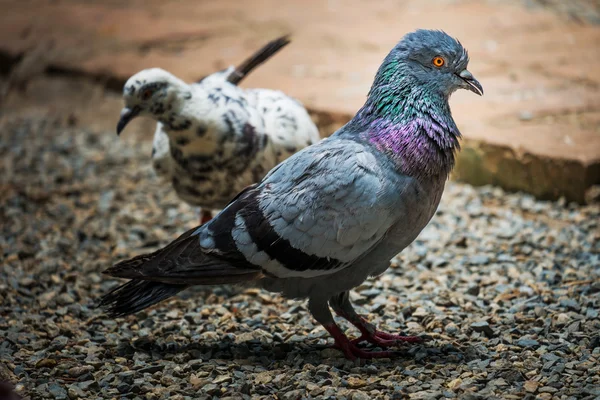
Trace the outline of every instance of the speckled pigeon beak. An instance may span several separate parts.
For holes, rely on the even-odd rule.
[[[123,108],[121,112],[119,121],[118,121],[116,130],[118,136],[129,122],[133,119],[139,114],[141,110],[137,105],[132,108]]]
[[[484,93],[482,85],[477,81],[469,71],[465,69],[465,70],[461,71],[458,75],[466,84],[464,88],[473,92],[481,96]]]

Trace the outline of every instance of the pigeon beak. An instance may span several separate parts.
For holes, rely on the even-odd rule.
[[[126,107],[122,109],[118,123],[116,129],[117,135],[121,135],[120,134],[129,122],[133,119],[139,114],[141,110],[137,105],[132,108],[128,108]]]
[[[461,71],[458,75],[465,83],[464,88],[473,92],[481,96],[482,96],[484,92],[482,86],[473,76],[469,71],[465,69],[465,70]]]

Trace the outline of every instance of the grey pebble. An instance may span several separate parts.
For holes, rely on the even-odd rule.
[[[55,382],[51,382],[53,383],[49,383],[48,388],[49,393],[56,399],[66,399],[68,395],[66,389],[59,384]]]
[[[67,394],[70,399],[85,399],[87,395],[89,397],[81,388],[78,384],[72,384],[68,386],[67,390]]]
[[[459,330],[458,326],[457,325],[453,323],[450,323],[446,325],[444,329],[448,334],[452,335],[456,334]]]
[[[470,326],[475,332],[479,332],[483,333],[487,336],[490,337],[494,335],[494,331],[493,330],[487,321],[476,321],[478,322],[473,322]]]
[[[354,391],[351,395],[351,400],[369,400],[372,398],[369,395],[361,391]]]
[[[564,299],[560,300],[560,305],[572,311],[576,311],[576,312],[580,311],[581,307],[578,302],[573,299]]]
[[[535,347],[539,346],[539,342],[537,340],[526,338],[522,338],[517,341],[517,345],[526,348]]]
[[[489,263],[490,261],[490,257],[486,255],[475,255],[469,258],[469,264],[474,265],[484,265]]]

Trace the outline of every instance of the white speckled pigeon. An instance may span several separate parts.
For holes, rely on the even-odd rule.
[[[459,146],[460,133],[451,115],[448,101],[451,93],[461,88],[483,95],[483,88],[467,69],[468,54],[459,42],[441,31],[419,30],[408,34],[393,48],[379,69],[365,104],[351,121],[330,137],[297,153],[270,171],[262,181],[240,193],[228,206],[206,225],[192,229],[161,250],[122,262],[106,270],[106,274],[131,280],[103,297],[100,303],[115,317],[136,312],[171,296],[192,285],[235,283],[247,283],[294,298],[308,298],[309,311],[330,333],[348,358],[389,357],[391,351],[369,352],[357,346],[360,341],[366,341],[385,347],[402,341],[415,342],[420,338],[395,335],[381,332],[354,311],[347,293],[370,276],[377,276],[388,268],[390,259],[412,242],[434,215]],[[329,306],[359,329],[363,336],[351,342],[334,321]]]
[[[160,177],[170,180],[179,197],[190,205],[202,207],[201,224],[211,219],[211,209],[222,209],[239,191],[263,178],[270,169],[297,151],[320,140],[319,132],[301,103],[279,91],[264,89],[242,89],[236,85],[251,71],[290,42],[285,36],[270,42],[254,54],[237,68],[232,67],[208,76],[196,83],[189,85],[166,71],[156,68],[144,70],[131,77],[125,84],[123,94],[125,105],[116,129],[118,135],[133,118],[144,115],[149,116],[158,121],[154,138],[152,159],[154,168]]]

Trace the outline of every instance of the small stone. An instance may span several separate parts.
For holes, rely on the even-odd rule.
[[[75,301],[72,296],[68,293],[64,293],[60,295],[56,298],[56,299],[57,304],[64,306],[72,304]]]
[[[213,395],[220,394],[221,391],[218,385],[210,383],[212,384],[210,384],[205,385],[202,389],[203,391],[210,395]]]
[[[57,294],[57,292],[53,290],[53,291],[46,292],[38,296],[38,301],[41,308],[45,308],[49,305],[51,301],[53,301]]]
[[[48,347],[48,351],[58,351],[63,350],[68,343],[68,338],[64,336],[59,336],[54,338]]]
[[[357,389],[363,387],[367,385],[367,382],[363,379],[356,377],[349,377],[347,380],[348,384],[347,386],[351,389]]]
[[[555,354],[551,353],[544,353],[541,358],[545,361],[556,361],[560,359],[560,357]]]
[[[466,293],[473,296],[477,296],[479,294],[480,290],[480,289],[479,285],[471,285],[467,288]]]
[[[93,380],[87,380],[89,381],[84,381],[80,383],[79,382],[79,387],[84,391],[94,390],[98,390],[100,387],[97,381]]]
[[[462,379],[460,378],[456,378],[448,383],[448,385],[447,385],[449,389],[454,390],[458,389],[462,383]]]
[[[85,392],[76,384],[70,384],[67,390],[67,394],[70,399],[83,399],[87,398],[87,396]]]
[[[560,301],[560,305],[567,308],[568,310],[578,312],[580,311],[581,307],[577,301],[573,299],[563,299]]]
[[[554,393],[558,391],[558,389],[550,386],[544,386],[540,388],[537,390],[541,393]]]
[[[487,336],[489,337],[493,336],[494,332],[487,321],[480,321],[476,322],[473,322],[470,326],[473,331],[483,333]]]
[[[444,329],[445,329],[446,333],[452,335],[456,334],[459,330],[458,326],[455,324],[451,322],[446,325]]]
[[[351,400],[370,400],[372,397],[365,393],[361,391],[353,391],[351,395]]]
[[[486,255],[474,255],[476,256],[472,256],[469,260],[469,264],[474,265],[484,265],[489,263],[491,258]]]
[[[134,376],[136,373],[136,371],[132,371],[128,370],[117,374],[118,379],[125,383],[132,384],[134,380]]]
[[[48,385],[48,390],[51,395],[56,399],[66,399],[67,397],[67,392],[62,386],[55,382],[53,382]]]
[[[561,314],[558,314],[555,321],[557,326],[563,326],[567,324],[571,321],[571,319],[568,314],[563,313],[559,313]]]
[[[412,316],[418,318],[425,317],[430,314],[422,307],[418,307],[413,313]]]
[[[191,374],[189,380],[191,385],[196,389],[202,388],[204,386],[211,382],[210,381],[209,379],[199,377],[195,374]]]
[[[93,366],[87,365],[83,365],[85,366],[77,366],[70,368],[67,372],[70,377],[72,377],[76,378],[94,370]]]
[[[261,384],[266,384],[272,381],[273,380],[273,376],[271,372],[265,371],[267,372],[262,372],[256,375],[255,380],[256,383]]]
[[[297,389],[296,390],[292,390],[287,392],[283,394],[281,398],[284,400],[295,400],[303,398],[304,392],[303,390]]]
[[[539,342],[537,340],[526,338],[522,338],[518,340],[516,344],[521,347],[530,348],[539,346]]]
[[[364,290],[360,292],[360,295],[364,296],[368,298],[373,298],[381,294],[381,290],[375,288],[371,288],[371,289]]]
[[[117,390],[122,394],[129,393],[131,389],[131,385],[124,382],[117,384]]]
[[[57,365],[57,361],[55,359],[45,358],[43,359],[42,359],[36,363],[36,368],[53,368]]]
[[[523,386],[526,391],[530,393],[535,393],[539,385],[539,382],[529,380],[524,382]]]
[[[584,393],[591,395],[600,397],[600,386],[598,385],[589,385],[584,388]]]
[[[219,384],[232,381],[232,377],[227,375],[221,375],[212,380],[213,383],[218,384]]]

